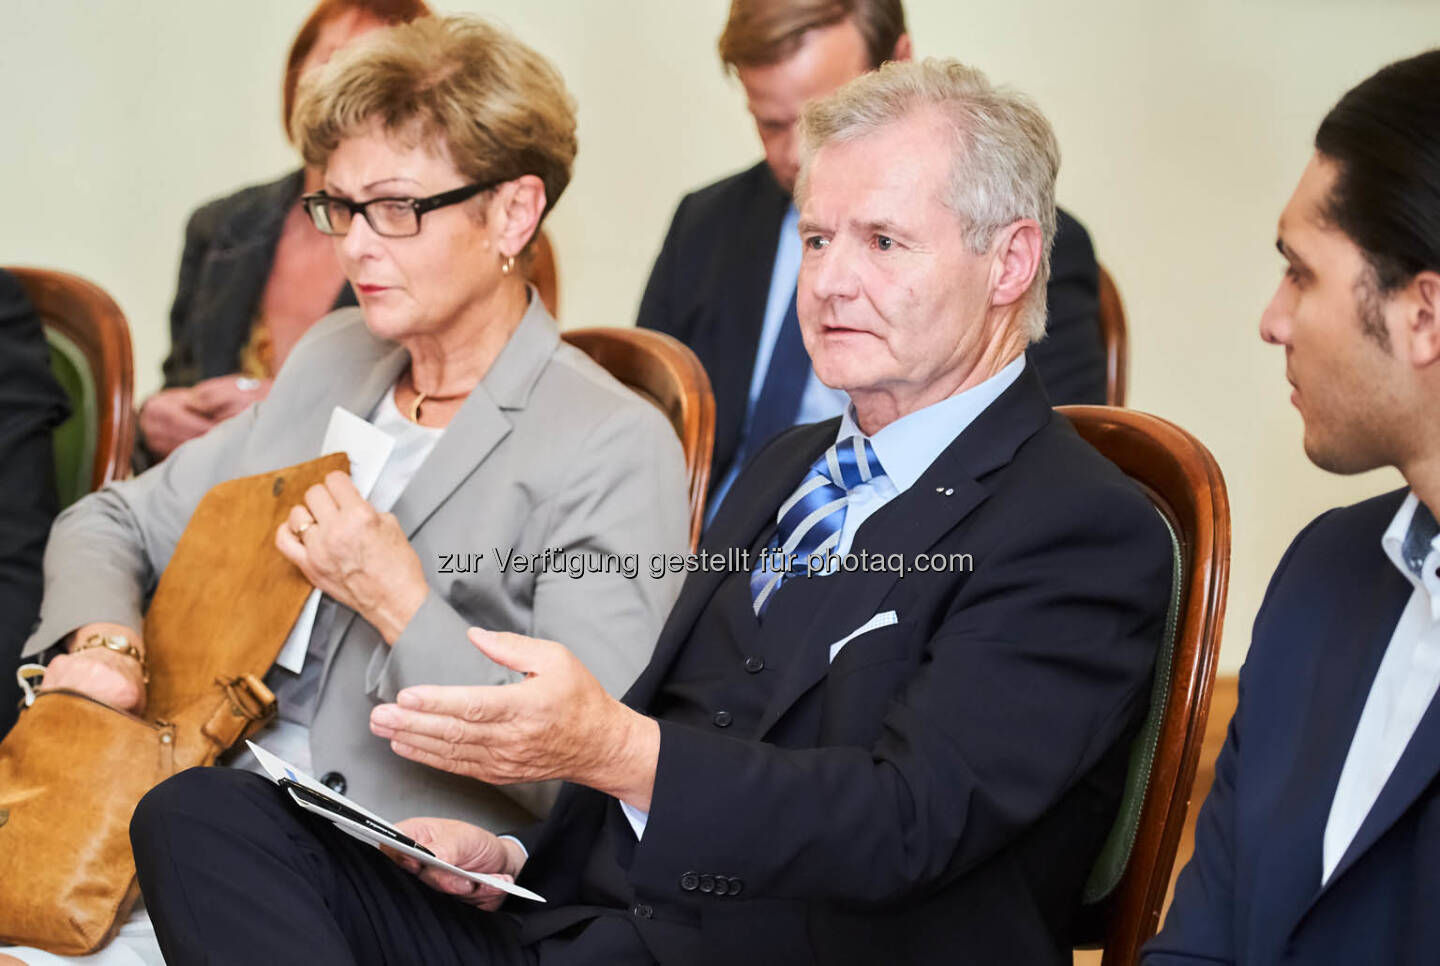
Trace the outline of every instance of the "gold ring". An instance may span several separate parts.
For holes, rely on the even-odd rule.
[[[300,526],[292,529],[292,532],[297,539],[301,538],[304,532],[315,525],[315,521],[311,519]]]

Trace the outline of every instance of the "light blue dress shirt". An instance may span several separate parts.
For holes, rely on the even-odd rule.
[[[836,555],[842,557],[849,552],[859,527],[890,500],[909,489],[939,456],[941,452],[1014,382],[1025,369],[1025,357],[1022,353],[993,376],[966,390],[892,422],[868,438],[885,472],[884,476],[851,489]],[[853,405],[845,410],[836,438],[837,442],[856,435],[864,436],[856,423]]]
[[[860,525],[892,499],[909,489],[952,442],[1022,374],[1026,358],[1022,353],[994,375],[973,387],[892,422],[868,438],[885,472],[884,476],[850,489],[840,541],[831,560],[835,562],[849,552]],[[649,815],[622,801],[619,805],[638,839],[642,836]],[[844,412],[836,437],[837,442],[856,435],[864,436],[856,423],[852,404]]]

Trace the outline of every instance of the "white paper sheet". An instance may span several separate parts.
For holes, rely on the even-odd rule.
[[[292,791],[289,796],[295,804],[330,821],[343,831],[362,841],[378,846],[383,844],[386,848],[416,859],[424,864],[439,868],[468,879],[532,901],[545,902],[543,897],[529,890],[497,877],[460,868],[426,852],[408,846],[346,817],[323,809],[298,797]],[[325,798],[334,800],[384,826],[394,829],[393,824],[346,797],[319,783],[313,778],[252,742],[246,741],[249,748],[272,779],[278,783],[281,778],[287,778]]]
[[[321,455],[343,450],[350,460],[350,475],[361,496],[368,499],[395,444],[393,437],[340,406],[335,406],[321,448]],[[318,611],[320,591],[312,590],[277,659],[279,665],[297,674],[301,672]]]

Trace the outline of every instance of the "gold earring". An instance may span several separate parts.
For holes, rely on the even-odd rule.
[[[508,275],[513,271],[515,263],[515,257],[512,255],[507,257],[505,261],[501,263],[501,269],[502,275]]]

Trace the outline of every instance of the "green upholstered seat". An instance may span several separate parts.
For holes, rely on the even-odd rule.
[[[1082,899],[1087,908],[1097,906],[1113,893],[1124,875],[1133,849],[1167,706],[1185,575],[1181,544],[1173,524],[1164,513],[1157,509],[1171,537],[1173,557],[1173,581],[1163,638],[1157,651],[1149,709],[1141,730],[1132,745],[1123,796],[1118,814],[1084,889]]]
[[[71,401],[72,413],[52,434],[56,471],[55,479],[60,508],[68,506],[91,490],[98,431],[98,401],[95,381],[89,362],[80,348],[68,337],[51,326],[45,326],[45,333],[49,345],[52,372]]]

